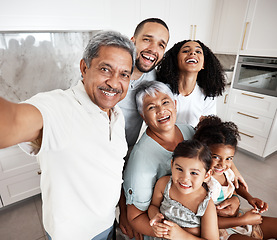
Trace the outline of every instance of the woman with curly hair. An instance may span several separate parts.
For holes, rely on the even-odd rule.
[[[199,41],[185,40],[175,44],[172,48],[167,51],[162,61],[157,70],[157,80],[169,85],[176,96],[177,104],[177,123],[187,123],[195,127],[198,123],[201,116],[206,116],[212,114],[216,114],[216,97],[222,95],[225,87],[225,81],[223,69],[219,61],[209,48]]]

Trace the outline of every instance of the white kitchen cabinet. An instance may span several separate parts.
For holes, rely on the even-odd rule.
[[[259,56],[276,57],[277,55],[277,28],[276,30],[277,16],[276,12],[277,10],[277,0],[250,0],[249,5],[247,16],[245,23],[240,54],[243,55],[250,55]]]
[[[205,45],[210,46],[212,38],[212,30],[213,28],[215,11],[216,11],[217,0],[197,0],[193,1],[189,0],[173,0],[175,1],[170,1],[170,5],[168,11],[169,11],[168,24],[170,31],[171,40],[170,41],[171,45],[177,42],[187,39],[198,40],[202,41]]]
[[[277,21],[277,16],[276,12],[277,8],[277,0],[231,0],[223,0],[218,2],[213,33],[212,50],[216,53],[236,54],[258,56],[277,57],[277,31],[274,25]]]
[[[216,10],[215,21],[213,32],[213,39],[211,49],[216,53],[237,54],[239,49],[242,33],[244,26],[245,17],[247,12],[248,0],[223,0],[218,2]]]
[[[18,146],[13,146],[8,148],[0,150],[0,194],[2,201],[3,205],[5,206],[10,204],[32,196],[40,193],[40,169],[35,157],[32,157],[23,152]]]
[[[264,158],[277,150],[277,143],[276,139],[274,139],[277,134],[276,117],[277,102],[276,97],[273,97],[254,93],[235,89],[231,89],[226,118],[226,121],[231,121],[235,123],[238,127],[240,132],[241,140],[238,145],[241,148],[257,155]]]

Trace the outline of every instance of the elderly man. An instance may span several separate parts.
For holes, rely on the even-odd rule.
[[[126,154],[127,150],[124,127],[124,118],[120,109],[116,104],[125,97],[129,84],[134,65],[135,53],[135,48],[132,42],[117,32],[104,32],[97,34],[91,39],[84,53],[83,58],[79,64],[83,79],[75,86],[67,90],[55,90],[50,92],[38,94],[25,102],[20,104],[11,103],[0,97],[0,147],[3,148],[20,143],[20,147],[29,153],[37,156],[42,171],[41,184],[43,207],[43,219],[45,230],[53,240],[66,240],[110,239],[115,217],[115,208],[119,200],[122,181],[123,158]]]

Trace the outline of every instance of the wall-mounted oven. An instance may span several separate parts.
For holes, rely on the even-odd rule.
[[[277,58],[262,57],[246,56],[239,56],[236,70],[234,79],[233,88],[263,94],[277,97]]]

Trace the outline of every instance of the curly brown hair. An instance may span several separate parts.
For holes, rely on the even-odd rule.
[[[236,149],[238,141],[240,138],[238,128],[236,124],[232,122],[222,122],[220,118],[216,116],[212,115],[209,115],[201,120],[196,127],[196,131],[193,138],[209,146],[216,144],[220,144],[229,145],[235,148]]]
[[[198,74],[197,78],[197,82],[198,86],[202,89],[206,97],[215,97],[220,96],[224,92],[225,86],[225,81],[224,72],[222,66],[217,58],[210,49],[206,46],[199,40],[193,40],[194,41],[200,44],[200,45],[203,50],[205,66]],[[178,86],[179,74],[178,64],[177,57],[180,50],[183,45],[188,42],[192,40],[184,40],[177,43],[170,49],[166,52],[163,59],[157,68],[157,80],[170,85],[171,89],[174,93],[179,94]]]

